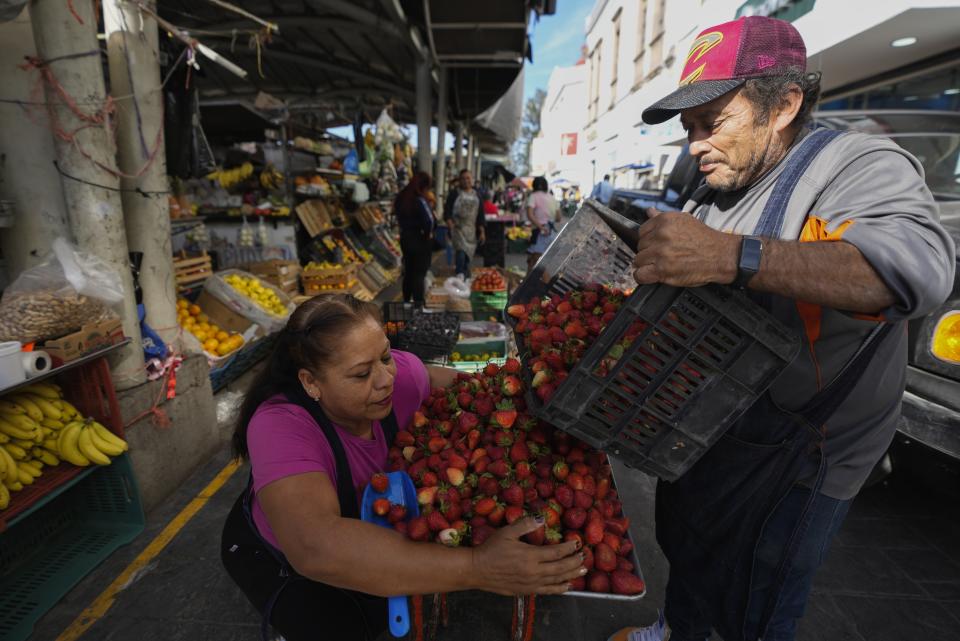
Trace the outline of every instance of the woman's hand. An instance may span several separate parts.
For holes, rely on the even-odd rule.
[[[479,589],[505,595],[542,594],[561,594],[569,590],[571,581],[587,573],[583,565],[583,555],[578,550],[578,543],[574,541],[553,545],[535,546],[519,541],[520,537],[544,525],[534,517],[526,517],[509,526],[498,530],[484,543],[473,551],[472,571],[476,577]]]
[[[550,234],[550,230],[549,225],[542,225],[538,228],[540,229],[540,233],[545,236]]]

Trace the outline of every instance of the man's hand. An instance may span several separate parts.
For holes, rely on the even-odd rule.
[[[736,277],[740,237],[712,229],[689,214],[681,212],[661,212],[653,208],[647,208],[649,220],[640,227],[637,254],[634,260],[634,279],[641,285],[661,283],[679,287],[696,287],[711,283],[732,283]]]

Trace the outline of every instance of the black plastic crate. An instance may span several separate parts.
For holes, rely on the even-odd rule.
[[[425,360],[440,360],[450,355],[459,338],[460,318],[457,313],[422,311],[414,315],[413,319],[407,323],[398,338],[398,349],[410,352]]]
[[[678,479],[714,444],[742,413],[752,405],[797,354],[800,338],[743,294],[721,285],[687,289],[657,285],[637,288],[545,405],[530,391],[527,402],[535,416],[570,433],[633,467],[667,480]],[[596,212],[603,206],[588,200],[511,297],[510,305],[579,289],[588,284],[601,284],[627,291],[635,287],[631,267],[634,252]],[[628,331],[637,335],[615,360],[610,350],[620,351]],[[522,335],[515,335],[522,357],[527,357]],[[604,214],[620,218],[608,209]],[[512,328],[517,319],[508,318]]]
[[[382,308],[382,318],[383,322],[402,322],[406,323],[413,320],[414,316],[422,311],[422,305],[410,302],[384,302]]]

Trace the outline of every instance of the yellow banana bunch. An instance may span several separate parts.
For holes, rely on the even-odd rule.
[[[252,175],[254,171],[253,165],[247,162],[238,167],[230,169],[223,169],[217,170],[207,175],[206,178],[212,180],[216,180],[225,190],[244,181]]]

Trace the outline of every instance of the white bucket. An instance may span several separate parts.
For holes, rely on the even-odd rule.
[[[21,353],[21,343],[16,341],[0,342],[0,388],[3,388],[18,384],[26,379]]]

